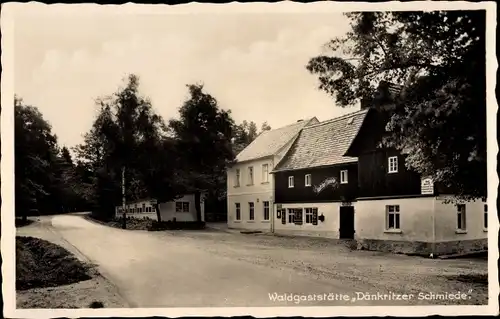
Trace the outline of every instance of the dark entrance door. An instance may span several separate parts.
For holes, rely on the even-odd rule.
[[[354,229],[354,207],[352,206],[341,206],[340,208],[339,221],[340,228],[339,229],[339,238],[342,239],[353,239],[354,237],[355,230]]]

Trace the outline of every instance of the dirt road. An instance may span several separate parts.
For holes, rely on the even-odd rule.
[[[287,238],[259,235],[244,235],[210,230],[202,231],[150,232],[115,229],[91,222],[78,215],[44,217],[41,222],[19,229],[19,235],[46,236],[60,237],[81,257],[97,265],[100,272],[115,285],[120,293],[132,307],[253,306],[270,306],[299,305],[303,306],[354,305],[461,304],[484,304],[487,299],[487,287],[480,284],[449,279],[455,276],[486,274],[488,262],[480,260],[434,260],[421,258],[361,251],[352,251],[345,246],[315,239]],[[442,294],[459,293],[468,294],[465,300],[442,299]]]

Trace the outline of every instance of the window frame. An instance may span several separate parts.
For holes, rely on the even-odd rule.
[[[311,187],[312,185],[312,179],[311,174],[305,174],[305,187]]]
[[[398,173],[399,167],[399,161],[398,156],[389,156],[388,159],[388,173]],[[391,165],[391,160],[394,160],[393,165]]]
[[[288,176],[288,188],[294,188],[294,176]]]
[[[235,220],[237,221],[241,221],[241,204],[239,203],[235,203]]]
[[[239,168],[237,169],[235,169],[235,179],[234,181],[235,185],[233,186],[237,187],[240,187],[240,179],[241,173]]]
[[[255,204],[253,202],[249,202],[248,204],[249,210],[249,221],[254,221],[255,219]]]
[[[267,164],[262,164],[262,183],[268,183],[269,181],[269,164],[265,163]]]
[[[457,219],[456,222],[457,222],[456,226],[456,230],[459,231],[463,232],[467,230],[466,213],[466,204],[458,204],[456,205],[457,211],[456,210],[457,215]],[[462,209],[463,207],[463,211]]]
[[[254,185],[254,170],[253,166],[249,166],[247,170],[248,170],[248,177],[247,175],[249,182],[248,180],[248,184],[249,186]]]
[[[401,212],[400,205],[396,204],[392,204],[394,205],[386,205],[386,221],[385,230],[388,231],[401,231]],[[393,226],[391,228],[391,216],[394,216],[392,222]],[[392,207],[392,212],[391,210]]]
[[[293,208],[289,208],[285,211],[287,212],[288,222],[290,224],[295,224],[295,210]]]
[[[488,228],[488,204],[483,204],[483,230],[487,230]]]
[[[268,201],[263,201],[263,220],[265,221],[269,221],[270,219],[270,202]],[[266,213],[266,208],[267,210],[267,216]],[[267,207],[266,205],[267,203]]]
[[[341,170],[340,173],[340,184],[348,184],[348,170]],[[345,180],[344,178],[345,176]]]

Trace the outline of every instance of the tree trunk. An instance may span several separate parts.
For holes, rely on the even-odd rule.
[[[196,191],[195,194],[195,206],[197,218],[197,221],[200,222],[202,221],[201,206],[201,193],[200,191]]]
[[[161,223],[161,217],[160,206],[158,202],[154,205],[153,205],[155,208],[157,216],[157,219],[158,223]]]
[[[123,212],[122,219],[122,228],[125,229],[126,229],[126,197],[125,178],[125,166],[123,166],[122,169],[122,208]]]

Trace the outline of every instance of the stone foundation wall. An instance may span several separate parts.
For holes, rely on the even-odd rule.
[[[484,251],[488,249],[488,241],[486,238],[484,239],[465,240],[459,241],[454,241],[440,242],[435,244],[436,254],[440,255],[445,254],[459,254],[464,253]]]
[[[308,237],[317,237],[333,239],[338,239],[338,232],[331,231],[313,231],[309,230],[291,229],[276,229],[274,233],[277,235],[291,236]]]
[[[452,241],[435,243],[433,253],[433,244],[429,242],[394,241],[386,240],[359,239],[358,242],[358,249],[362,250],[381,251],[406,254],[411,254],[427,256],[431,253],[435,255],[455,254],[475,252],[483,251],[487,250],[487,239],[468,240],[460,241]]]

